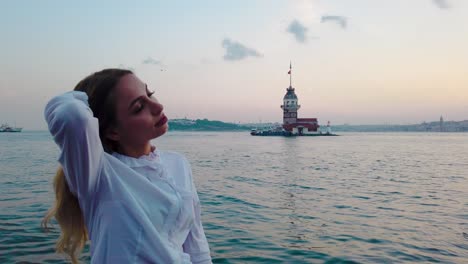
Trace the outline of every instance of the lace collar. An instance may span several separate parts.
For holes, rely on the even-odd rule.
[[[137,158],[132,157],[128,156],[115,152],[112,153],[112,157],[113,156],[121,161],[131,167],[136,167],[149,166],[147,165],[153,166],[160,163],[160,150],[154,147],[153,151],[152,151],[147,155],[143,155]]]

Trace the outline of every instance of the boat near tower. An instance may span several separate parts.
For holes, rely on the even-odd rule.
[[[292,66],[290,62],[290,68],[288,72],[290,79],[290,84],[286,91],[283,100],[283,104],[280,106],[283,111],[283,122],[282,126],[266,130],[262,130],[254,129],[251,131],[251,135],[256,136],[338,136],[331,132],[330,122],[327,123],[327,128],[325,133],[319,130],[320,126],[317,118],[299,118],[298,113],[300,106],[294,87],[292,87]]]

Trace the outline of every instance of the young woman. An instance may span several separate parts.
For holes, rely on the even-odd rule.
[[[47,229],[47,223],[53,216],[57,219],[62,232],[57,245],[57,251],[69,254],[73,263],[77,263],[77,256],[89,238],[92,263],[211,263],[209,248],[200,219],[200,202],[193,182],[190,165],[186,159],[177,153],[162,151],[151,145],[150,141],[166,133],[168,120],[163,111],[163,106],[155,99],[145,83],[138,79],[131,71],[118,69],[106,69],[88,76],[77,84],[74,90],[51,99],[45,109],[45,117],[51,134],[61,150],[59,160],[60,166],[54,180],[56,202],[45,218],[43,224]]]

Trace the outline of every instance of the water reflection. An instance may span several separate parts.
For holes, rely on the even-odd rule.
[[[292,249],[311,250],[321,248],[312,246],[312,239],[313,235],[316,231],[313,225],[309,225],[310,220],[302,218],[312,218],[310,208],[303,207],[307,202],[301,194],[308,189],[304,184],[302,166],[304,162],[302,157],[298,151],[298,145],[301,142],[296,138],[285,138],[281,141],[280,150],[284,154],[281,159],[282,173],[281,177],[282,181],[278,186],[278,193],[281,193],[279,208],[284,212],[282,221],[285,226],[286,235],[282,240],[284,247]]]

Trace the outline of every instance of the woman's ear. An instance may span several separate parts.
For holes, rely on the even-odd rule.
[[[105,135],[107,139],[114,141],[118,141],[120,140],[120,136],[116,128],[112,127],[109,127],[106,131]]]

